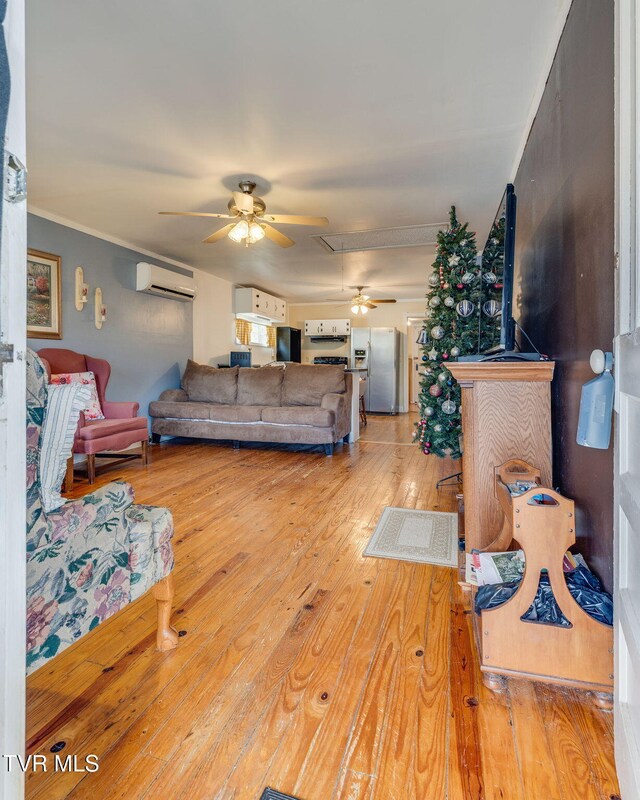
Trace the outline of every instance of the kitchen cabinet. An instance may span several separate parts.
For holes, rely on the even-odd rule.
[[[237,317],[254,322],[284,322],[286,318],[286,302],[263,291],[249,287],[242,287],[235,290],[235,313]]]
[[[307,320],[304,324],[304,332],[306,336],[350,336],[351,328],[349,319],[334,319],[332,320]]]

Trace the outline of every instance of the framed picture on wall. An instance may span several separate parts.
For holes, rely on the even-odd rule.
[[[48,253],[29,249],[27,255],[27,335],[33,338],[62,339],[61,257]]]

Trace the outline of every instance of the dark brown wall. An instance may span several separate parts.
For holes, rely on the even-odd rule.
[[[611,350],[614,329],[614,0],[574,0],[537,115],[514,183],[518,202],[516,245],[516,318],[540,350],[555,358],[557,365],[552,390],[554,481],[562,492],[576,501],[578,547],[609,590],[612,585],[613,495],[613,452],[581,448],[575,443],[581,384],[593,377],[588,361],[593,348]]]

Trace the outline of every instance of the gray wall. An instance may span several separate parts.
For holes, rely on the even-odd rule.
[[[582,448],[575,443],[581,385],[593,377],[588,361],[593,348],[611,350],[614,327],[614,0],[574,0],[537,115],[514,183],[518,201],[516,233],[516,283],[517,309],[514,314],[538,348],[556,360],[556,374],[552,385],[553,463],[555,484],[576,502],[578,547],[609,589],[612,585],[613,499],[613,452]]]
[[[125,248],[39,217],[28,214],[28,247],[61,256],[62,262],[62,340],[29,339],[29,346],[36,350],[47,347],[60,347],[107,359],[113,368],[106,396],[112,400],[137,400],[140,404],[140,413],[146,415],[149,401],[157,398],[163,389],[179,386],[180,374],[193,350],[193,308],[191,304],[135,292],[135,266],[138,261],[149,261],[186,274],[191,273]],[[83,266],[85,279],[89,286],[89,299],[81,313],[75,310],[75,268]],[[100,331],[94,324],[94,291],[98,286],[103,290],[103,301],[107,308],[107,320]]]

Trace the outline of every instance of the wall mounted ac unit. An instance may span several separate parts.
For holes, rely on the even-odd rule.
[[[197,287],[193,279],[176,272],[147,263],[141,262],[137,264],[136,290],[147,293],[184,302],[192,302],[197,295]]]

